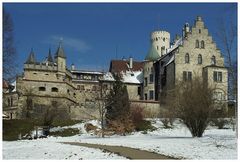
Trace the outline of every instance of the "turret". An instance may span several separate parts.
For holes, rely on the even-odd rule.
[[[187,37],[187,36],[190,31],[189,23],[185,23],[185,24],[182,30],[182,36],[183,38]]]
[[[56,53],[55,58],[56,64],[57,62],[58,71],[63,72],[67,71],[66,70],[66,58],[63,47],[62,46],[62,41],[61,43],[60,41],[59,46]]]
[[[33,50],[32,48],[31,51],[27,60],[25,63],[26,64],[35,64],[36,62]]]

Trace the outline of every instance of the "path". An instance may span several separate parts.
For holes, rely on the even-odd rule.
[[[119,146],[111,146],[107,145],[91,144],[86,143],[72,142],[61,142],[65,144],[76,145],[86,147],[101,149],[103,149],[107,151],[115,153],[121,156],[123,156],[129,159],[152,159],[165,160],[176,159],[171,157],[166,156],[151,152],[137,149],[127,147]]]

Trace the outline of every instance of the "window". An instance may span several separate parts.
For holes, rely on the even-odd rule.
[[[141,87],[138,87],[138,95],[141,95]]]
[[[201,33],[201,29],[199,29],[199,33]]]
[[[80,89],[80,85],[77,85],[77,89],[81,90]]]
[[[96,91],[97,90],[96,86],[93,86],[92,89],[92,91]]]
[[[196,40],[195,47],[198,48],[199,48],[199,40]]]
[[[159,50],[159,47],[157,45],[157,50]]]
[[[198,64],[202,64],[202,55],[200,53],[198,56]]]
[[[156,38],[156,41],[158,41],[158,38]]]
[[[144,84],[146,87],[148,83],[147,82],[147,78],[144,78]]]
[[[219,100],[224,100],[224,97],[222,92],[214,92],[213,95],[213,99],[216,100],[221,101]]]
[[[192,72],[187,71],[183,71],[183,80],[186,81],[191,81],[192,79]]]
[[[70,94],[70,90],[68,89],[67,88],[67,93]]]
[[[58,92],[58,88],[54,87],[50,90],[53,92]]]
[[[45,75],[47,76],[50,75],[46,73]]]
[[[85,89],[84,85],[81,85],[80,88],[80,90],[85,90]]]
[[[144,94],[144,99],[147,100],[147,93]]]
[[[150,90],[149,93],[149,99],[152,100],[154,99],[154,95],[153,97],[154,94],[154,91],[152,90]]]
[[[35,75],[38,73],[33,73]]]
[[[216,65],[216,57],[213,55],[211,59],[211,63],[212,65]]]
[[[46,88],[44,87],[39,87],[39,91],[46,91]]]
[[[189,55],[190,54],[186,53],[185,58],[185,63],[189,63],[190,61]]]
[[[165,38],[163,38],[163,42],[165,42]]]
[[[213,78],[214,82],[222,82],[222,72],[216,71],[214,71],[213,74]]]
[[[153,74],[150,74],[149,77],[150,81],[149,82],[151,85],[153,82]]]
[[[201,48],[205,48],[205,44],[203,40],[201,42]]]

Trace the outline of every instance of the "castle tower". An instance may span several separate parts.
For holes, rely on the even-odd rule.
[[[156,49],[160,57],[164,55],[165,53],[166,55],[166,51],[170,46],[170,33],[166,31],[155,31],[151,33],[151,43]]]
[[[31,51],[27,60],[25,63],[26,64],[35,64],[36,62],[33,50],[32,48]]]
[[[56,53],[55,57],[55,61],[57,64],[57,68],[59,72],[63,72],[63,74],[66,70],[66,58],[62,45],[62,41],[61,43],[60,41],[59,46]]]

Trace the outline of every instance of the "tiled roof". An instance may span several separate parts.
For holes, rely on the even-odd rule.
[[[139,71],[143,70],[144,63],[143,62],[133,61],[133,65],[132,69],[129,69],[129,60],[112,60],[110,64],[110,68],[109,71],[113,73],[118,72],[125,72],[129,70],[135,71]]]

